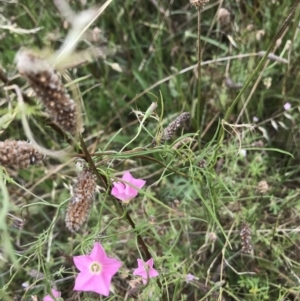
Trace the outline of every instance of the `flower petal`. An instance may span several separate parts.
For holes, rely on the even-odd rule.
[[[134,186],[140,189],[145,185],[146,181],[141,179],[133,179],[131,182],[133,185]]]
[[[127,171],[123,174],[122,179],[123,180],[131,183],[133,179],[134,179],[129,171]]]
[[[152,267],[149,271],[149,277],[152,278],[157,277],[159,275],[158,271],[157,271],[153,268]]]
[[[118,199],[124,202],[128,201],[132,198],[125,192],[121,192],[123,193],[114,194],[112,193],[113,196]]]
[[[138,263],[138,267],[133,271],[133,275],[137,275],[143,277],[143,278],[147,278],[147,273],[145,269],[145,262],[143,260],[139,259],[137,259]]]
[[[151,259],[150,259],[145,263],[151,268],[153,268],[153,264],[154,262],[152,257]]]
[[[57,298],[61,296],[61,292],[57,291],[53,289],[51,291],[54,297]],[[43,301],[54,301],[54,300],[50,295],[46,295],[43,299]]]
[[[126,191],[126,186],[124,183],[116,182],[115,182],[113,183],[114,187],[112,189],[111,194],[116,198],[122,201],[126,201],[131,198],[127,195]]]
[[[138,192],[138,190],[127,184],[125,184],[126,188],[125,187],[125,192],[128,200],[130,200],[137,196]]]
[[[104,273],[103,274],[97,275],[97,281],[95,284],[95,289],[94,291],[101,295],[108,296],[110,292],[110,287],[112,276],[113,275],[109,275]]]
[[[91,250],[90,258],[94,261],[102,263],[102,261],[106,259],[107,256],[106,255],[105,251],[102,246],[99,242],[96,242],[94,245],[92,252]]]
[[[73,259],[74,263],[78,270],[82,272],[84,271],[88,271],[90,265],[93,261],[90,257],[89,255],[82,255],[78,256],[74,256]]]
[[[123,193],[125,189],[125,185],[123,183],[117,182],[113,182],[113,186],[114,186],[112,189],[111,194],[116,197],[118,197],[119,194]]]
[[[117,273],[120,268],[122,265],[122,264],[119,260],[112,258],[107,257],[101,262],[102,266],[102,274],[105,275],[110,275],[112,276]]]
[[[87,272],[80,272],[77,276],[75,280],[75,285],[73,289],[73,290],[78,291],[90,291],[91,285],[93,282],[95,275],[92,274]]]
[[[133,177],[129,171],[126,171],[123,175],[122,180],[126,181],[127,182],[132,184],[132,186],[134,186],[140,189],[141,188],[145,185],[146,181],[145,181],[141,179],[137,179]]]
[[[146,283],[148,278],[153,278],[158,276],[159,274],[153,267],[154,262],[153,261],[153,257],[146,262],[140,259],[137,259],[138,263],[138,268],[134,270],[133,275],[137,275],[142,277],[143,278],[143,282],[144,284]]]
[[[147,273],[145,269],[138,268],[134,270],[133,275],[141,276],[142,278],[147,279]]]
[[[138,268],[140,268],[144,269],[144,261],[141,259],[137,259],[138,264]]]
[[[78,291],[86,291],[93,292],[97,293],[101,295],[108,296],[110,291],[110,285],[112,276],[103,274],[98,275],[94,275],[90,274],[90,275],[83,273],[79,273],[75,281],[75,285],[73,289],[73,290]]]
[[[133,177],[129,171],[126,171],[123,176],[122,179],[123,180],[126,182],[127,182],[140,189],[145,185],[146,181],[145,181],[141,179],[137,179]]]
[[[122,193],[124,191],[125,187],[125,185],[121,182],[113,182],[113,187],[114,185],[113,189],[115,189],[118,193]]]

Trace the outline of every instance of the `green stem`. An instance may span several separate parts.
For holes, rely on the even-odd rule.
[[[201,7],[197,7],[198,17],[198,25],[197,30],[198,38],[197,36],[198,42],[197,52],[198,60],[198,64],[197,68],[198,72],[197,87],[197,91],[198,97],[196,113],[196,124],[198,132],[198,143],[199,151],[201,148],[201,141],[202,127],[202,123],[204,107],[205,103],[204,102],[202,98],[201,100],[201,63],[202,59],[201,44]]]
[[[105,177],[102,176],[98,171],[91,157],[83,139],[81,135],[79,135],[80,142],[83,152],[84,152],[86,161],[88,162],[91,168],[94,172],[94,173],[100,182],[102,182],[105,189],[109,189],[109,186]],[[151,255],[143,239],[139,233],[137,232],[135,224],[131,218],[128,212],[129,211],[125,211],[125,217],[129,223],[136,233],[138,241],[142,248],[147,258],[147,260],[151,258]],[[124,216],[124,209],[119,201],[114,198],[113,201],[116,208],[120,216]]]

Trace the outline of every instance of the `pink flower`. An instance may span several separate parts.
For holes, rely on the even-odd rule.
[[[51,290],[53,297],[54,295],[55,299],[52,299],[54,298],[49,295],[46,295],[43,299],[43,301],[55,301],[56,298],[58,298],[62,295],[61,294],[60,292],[53,289]]]
[[[288,102],[284,104],[284,109],[286,110],[290,110],[291,106],[292,105]]]
[[[137,179],[133,178],[129,171],[126,171],[123,176],[121,180],[125,182],[113,182],[113,186],[114,186],[112,189],[111,194],[118,199],[126,203],[127,203],[132,199],[136,197],[138,193],[137,189],[141,189],[145,184],[147,182],[141,179]]]
[[[193,275],[189,273],[189,274],[186,275],[186,283],[189,283],[196,279],[197,280],[199,280],[199,278],[198,278]]]
[[[135,269],[133,273],[133,275],[137,275],[142,277],[143,279],[143,283],[146,284],[148,280],[148,278],[154,278],[158,276],[159,274],[153,267],[153,258],[152,258],[145,262],[141,259],[137,259],[138,263],[138,268]]]
[[[122,264],[119,260],[112,258],[107,257],[106,253],[99,242],[95,243],[90,255],[86,255],[76,256],[73,257],[74,263],[80,272],[75,281],[74,291],[88,291],[95,292],[104,296],[108,296],[110,291],[110,285],[113,275],[117,273]]]

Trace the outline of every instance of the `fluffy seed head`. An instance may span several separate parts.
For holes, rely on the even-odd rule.
[[[57,72],[53,68],[47,61],[28,51],[24,50],[17,53],[16,60],[17,66],[19,73],[27,79],[29,84],[40,99],[50,116],[50,118],[64,130],[72,134],[75,134],[77,127],[77,121],[78,115],[76,105],[74,101],[66,91]]]
[[[263,195],[267,193],[269,189],[269,186],[267,182],[265,181],[260,181],[258,184],[257,189],[259,193]]]
[[[73,187],[73,195],[70,200],[68,206],[65,219],[66,225],[69,230],[73,232],[79,231],[87,220],[88,219],[93,202],[94,195],[96,190],[96,183],[95,178],[92,172],[88,169],[83,169],[78,175],[76,182]]]
[[[7,141],[0,141],[0,165],[17,170],[22,168],[26,168],[31,165],[38,164],[38,165],[42,163],[43,155],[38,152],[31,144],[25,141],[5,140]]]
[[[220,8],[218,11],[217,15],[217,19],[220,24],[221,27],[224,27],[227,28],[229,24],[230,26],[231,18],[230,13],[227,9],[223,8]]]
[[[209,242],[215,242],[217,239],[218,238],[215,232],[212,232],[208,233],[207,237]]]

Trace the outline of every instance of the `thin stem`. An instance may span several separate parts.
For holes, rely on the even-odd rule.
[[[270,53],[276,44],[277,41],[283,34],[288,27],[291,22],[295,12],[300,3],[300,0],[296,0],[293,5],[288,16],[286,18],[284,22],[279,29],[272,40],[263,57],[258,64],[255,69],[249,77],[243,87],[238,94],[226,112],[224,118],[225,121],[229,119],[234,108],[245,91],[256,75],[260,72],[268,58],[269,53]],[[225,135],[223,126],[222,126],[218,134],[218,145],[217,150],[221,147]],[[214,160],[216,161],[216,157],[218,152],[216,151],[214,156]]]
[[[198,19],[198,25],[197,30],[198,38],[197,36],[198,42],[197,52],[198,60],[198,64],[197,68],[198,74],[197,85],[197,89],[198,99],[196,113],[196,122],[197,130],[199,131],[198,138],[198,143],[199,151],[201,148],[201,143],[202,123],[204,107],[205,103],[204,102],[201,98],[201,63],[202,59],[201,44],[201,7],[197,7]]]
[[[230,106],[225,115],[224,120],[228,120],[230,116],[233,109],[250,83],[262,68],[268,58],[269,53],[270,53],[276,44],[277,41],[282,35],[291,22],[294,14],[297,8],[300,3],[300,0],[296,0],[293,5],[291,9],[289,14],[282,25],[278,31],[275,35],[265,53],[265,54],[253,72],[250,76],[241,90]]]
[[[136,233],[138,241],[142,248],[148,260],[152,257],[143,239],[136,229],[135,224],[127,210],[126,212],[120,203],[120,202],[114,198],[113,197],[113,201],[116,208],[120,216],[123,216],[125,211],[125,218],[126,218],[128,222],[134,230]],[[85,159],[89,164],[94,173],[100,182],[102,182],[105,189],[109,189],[109,185],[107,182],[106,178],[101,175],[98,171],[91,157],[83,139],[81,135],[79,135],[80,143],[80,144],[85,155]]]

